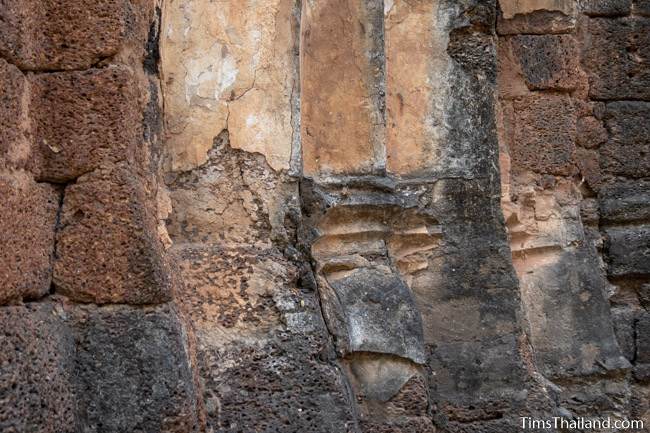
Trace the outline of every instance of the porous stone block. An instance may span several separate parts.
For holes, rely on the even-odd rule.
[[[101,69],[35,75],[32,79],[31,111],[33,118],[34,138],[40,157],[39,178],[47,181],[64,182],[72,180],[97,168],[104,163],[124,160],[134,162],[136,145],[142,141],[142,117],[133,75],[128,68],[113,66]]]
[[[537,95],[518,99],[514,102],[514,137],[509,150],[513,165],[540,173],[566,175],[574,173],[573,155],[575,150],[576,132],[576,122],[575,107],[570,97],[549,95]]]
[[[606,256],[608,264],[608,274],[613,277],[650,275],[650,227],[646,225],[643,226],[621,227],[606,228],[605,232],[606,238]]]
[[[586,27],[589,37],[584,47],[583,64],[589,78],[590,87],[589,94],[592,99],[605,100],[621,100],[625,99],[642,100],[650,100],[650,69],[646,66],[650,59],[650,55],[646,49],[650,44],[650,19],[642,17],[628,17],[619,19],[599,18],[589,19]]]
[[[577,147],[575,155],[575,162],[580,171],[580,174],[592,190],[598,191],[604,182],[600,164],[600,154],[596,151]]]
[[[650,182],[642,181],[625,181],[608,185],[599,192],[599,204],[600,214],[603,221],[613,223],[618,223],[631,222],[650,218]]]
[[[497,32],[501,35],[528,34],[537,34],[541,35],[548,34],[559,34],[573,32],[576,26],[576,18],[572,15],[568,15],[558,11],[539,10],[528,14],[518,14],[510,19],[505,19],[503,15],[499,15],[497,21]]]
[[[126,165],[117,165],[82,176],[76,183],[66,188],[61,217],[61,228],[57,234],[57,251],[54,270],[54,283],[57,291],[81,302],[147,304],[164,302],[170,299],[171,285],[168,272],[162,253],[163,247],[157,235],[155,210],[147,196],[142,182]]]
[[[539,11],[556,11],[571,15],[575,10],[575,2],[572,0],[500,0],[499,5],[504,18],[509,19],[514,17],[517,15],[524,15]]]
[[[633,10],[636,14],[647,17],[650,17],[650,0],[635,0],[634,3]]]
[[[526,85],[532,90],[546,90],[550,89],[561,90],[569,90],[575,88],[578,80],[579,64],[579,58],[576,41],[572,35],[520,35],[508,39],[512,46],[512,50],[520,65]]]
[[[633,101],[607,103],[605,118],[606,126],[610,133],[609,140],[600,147],[601,165],[603,171],[610,174],[636,178],[646,177],[650,171],[650,103]]]
[[[607,141],[608,137],[608,133],[600,119],[592,116],[585,116],[587,117],[582,117],[578,120],[577,129],[577,144],[588,149],[596,148]]]
[[[23,69],[36,70],[78,69],[87,68],[100,60],[117,52],[123,38],[129,16],[129,2],[110,0],[36,0],[10,1],[0,3],[0,54]]]
[[[630,13],[632,2],[632,0],[586,0],[580,4],[582,12],[591,16],[609,16],[626,15]]]
[[[77,431],[75,425],[75,393],[71,381],[74,365],[74,341],[71,331],[64,323],[51,303],[21,305],[0,308],[0,347],[0,431],[7,433],[72,433]]]
[[[31,148],[28,136],[28,111],[27,107],[28,97],[27,82],[25,77],[19,69],[0,58],[0,87],[2,91],[0,95],[0,167],[22,168],[28,165]]]
[[[262,345],[254,346],[233,342],[226,348],[206,348],[198,357],[201,374],[205,384],[206,407],[208,415],[208,425],[220,432],[247,433],[257,430],[272,432],[288,431],[322,433],[355,433],[359,431],[356,418],[353,412],[354,401],[350,398],[346,383],[340,370],[325,361],[327,349],[324,345],[323,334],[316,338],[302,334],[271,333]]]
[[[52,256],[54,249],[54,234],[56,222],[56,216],[59,206],[59,194],[51,185],[35,183],[25,172],[0,172],[0,201],[2,208],[0,212],[0,282],[0,305],[12,301],[19,301],[23,299],[37,299],[49,292],[52,273]]]
[[[646,312],[639,316],[636,326],[636,362],[643,364],[650,364],[650,313]]]
[[[182,327],[176,312],[168,306],[153,308],[137,308],[125,306],[111,306],[98,308],[77,308],[73,313],[77,350],[76,358],[75,381],[78,392],[78,423],[84,431],[103,432],[187,433],[199,432],[200,425],[196,391],[190,366],[185,331]]]

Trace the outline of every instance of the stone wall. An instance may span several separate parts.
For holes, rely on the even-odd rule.
[[[187,329],[172,299],[177,288],[159,231],[158,199],[162,130],[157,43],[160,8],[154,1],[73,1],[28,0],[0,2],[0,197],[0,282],[0,429],[3,433],[46,432],[196,432],[204,430]]]
[[[353,433],[520,432],[521,417],[596,416],[650,420],[650,228],[650,132],[649,5],[645,0],[163,0],[0,0],[0,308],[0,432],[155,433],[349,432]]]
[[[557,386],[555,399],[562,409],[580,417],[598,413],[624,418],[649,420],[644,327],[647,320],[648,244],[647,212],[650,206],[646,183],[650,172],[648,164],[648,86],[650,82],[647,47],[650,21],[646,4],[640,1],[514,2],[502,6],[503,13],[496,24],[499,35],[499,127],[501,143],[502,204],[510,236],[513,261],[518,274],[533,352],[540,372]]]

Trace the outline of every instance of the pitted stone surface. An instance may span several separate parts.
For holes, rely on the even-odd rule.
[[[18,1],[8,0],[0,3],[0,55],[7,58],[24,69],[37,70],[83,69],[89,67],[99,61],[116,53],[120,47],[130,18],[129,2],[116,0],[24,0]]]
[[[3,330],[0,334],[0,422],[0,431],[8,433],[73,433],[77,431],[75,421],[76,394],[73,386],[75,346],[72,332],[62,319],[62,309],[55,304],[44,303],[22,306],[0,307],[0,325]]]
[[[172,294],[168,267],[162,254],[163,246],[158,236],[156,225],[156,216],[143,182],[124,165],[117,165],[98,170],[79,178],[76,183],[66,188],[57,240],[57,246],[54,273],[54,283],[57,291],[80,302],[149,304],[167,302]]]
[[[52,185],[35,183],[29,175],[21,171],[16,172],[0,171],[0,201],[2,209],[0,213],[0,272],[0,305],[25,299],[32,300],[38,299],[49,293],[52,276],[52,256],[54,252],[54,234],[59,203],[59,193]]]
[[[136,148],[142,147],[142,117],[140,113],[139,98],[134,82],[135,78],[127,67],[116,66],[100,69],[35,75],[31,80],[31,111],[33,120],[34,140],[41,157],[39,178],[46,181],[63,182],[72,180],[105,164],[121,161],[135,162]]]
[[[0,96],[0,167],[23,168],[31,164],[32,149],[30,138],[28,111],[28,86],[26,78],[18,68],[0,58],[0,85],[3,90]]]
[[[584,48],[585,52],[583,61],[590,83],[589,94],[593,99],[604,100],[650,100],[650,72],[646,66],[649,58],[646,47],[650,44],[650,19],[643,17],[628,17],[617,19],[594,18],[588,21],[587,28],[590,35]]]
[[[77,402],[78,422],[84,429],[101,433],[128,432],[157,433],[198,433],[200,426],[197,407],[196,392],[188,359],[187,336],[174,309],[167,306],[156,308],[136,308],[125,306],[108,306],[100,308],[77,308],[69,313],[74,320],[75,340],[77,352],[74,373],[74,380],[80,397]]]

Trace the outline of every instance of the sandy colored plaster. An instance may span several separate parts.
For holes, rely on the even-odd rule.
[[[214,138],[225,129],[230,130],[231,144],[234,148],[263,154],[274,170],[289,169],[293,131],[291,125],[291,98],[294,82],[292,17],[295,0],[275,0],[262,4],[260,0],[230,1],[189,0],[167,2],[164,12],[161,36],[163,83],[168,154],[172,171],[188,170],[205,163]]]

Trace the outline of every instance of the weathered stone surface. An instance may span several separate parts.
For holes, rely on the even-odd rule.
[[[388,171],[400,175],[416,175],[436,166],[442,147],[442,140],[445,134],[443,123],[445,100],[448,96],[448,83],[445,79],[450,60],[446,52],[446,45],[449,37],[435,11],[436,5],[432,2],[424,2],[414,3],[403,0],[386,3],[385,25],[386,87],[387,91],[386,104],[386,163]]]
[[[74,319],[77,353],[74,374],[78,395],[78,423],[84,431],[95,431],[99,433],[120,432],[165,433],[191,433],[200,431],[197,406],[197,395],[188,361],[189,357],[186,339],[186,331],[182,328],[175,310],[167,306],[156,308],[135,308],[123,306],[109,306],[98,308],[77,308],[70,313]]]
[[[576,137],[576,125],[575,108],[571,99],[564,96],[537,95],[527,98],[518,99],[514,103],[514,136],[509,148],[513,166],[524,168],[540,173],[567,175],[575,172],[573,161]]]
[[[650,313],[646,311],[639,318],[636,325],[636,358],[635,360],[637,364],[634,371],[635,378],[640,381],[645,382],[650,382]]]
[[[141,146],[142,136],[140,107],[132,73],[126,67],[108,67],[103,69],[35,75],[32,79],[31,109],[34,125],[34,140],[41,156],[39,179],[58,182],[70,181],[109,162],[126,161],[135,162],[136,148]]]
[[[0,167],[12,167],[22,168],[30,163],[31,149],[28,118],[28,90],[26,78],[19,69],[0,58],[0,86],[2,90],[0,97]]]
[[[603,188],[599,194],[599,205],[601,218],[608,223],[619,223],[639,221],[643,221],[650,218],[650,183],[643,181],[628,181],[626,182],[614,183]]]
[[[360,432],[352,409],[352,402],[346,391],[346,385],[339,371],[324,361],[323,335],[317,338],[291,333],[281,333],[272,337],[271,341],[258,347],[233,343],[228,351],[206,351],[200,356],[199,364],[206,381],[206,395],[208,414],[216,433],[247,433],[256,429],[262,431],[295,433],[304,432],[327,433],[331,432],[350,433]]]
[[[369,174],[385,166],[384,156],[385,150],[383,101],[384,63],[384,50],[382,38],[383,9],[373,2],[351,2],[347,0],[329,0],[321,2],[307,2],[303,4],[301,35],[301,132],[304,175],[308,177],[333,174]]]
[[[580,6],[581,11],[590,16],[609,16],[626,15],[630,13],[632,2],[632,0],[586,0],[581,3]]]
[[[500,0],[499,5],[503,14],[504,18],[510,19],[517,15],[523,15],[542,10],[549,11],[558,11],[568,15],[573,13],[575,10],[575,2],[570,0]]]
[[[206,244],[201,246],[189,244],[173,246],[180,263],[182,278],[186,282],[177,296],[189,315],[199,340],[206,346],[219,348],[239,339],[262,338],[269,331],[280,326],[283,320],[281,313],[281,305],[294,306],[301,305],[307,308],[314,308],[310,301],[293,289],[291,283],[297,276],[298,270],[280,254],[272,249],[264,249],[241,246],[228,248],[224,246]],[[292,318],[297,319],[306,317],[298,309],[287,315]]]
[[[87,68],[99,61],[117,52],[127,28],[127,22],[129,18],[129,3],[124,1],[104,0],[27,0],[19,1],[3,1],[0,10],[0,55],[9,59],[23,69],[36,70],[76,69]]]
[[[229,134],[225,130],[214,141],[205,164],[192,170],[167,176],[172,210],[166,225],[174,242],[237,243],[244,245],[267,244],[272,239],[288,239],[291,235],[291,205],[297,198],[297,183],[282,174],[275,172],[266,162],[262,155],[245,152],[231,147]]]
[[[275,0],[251,7],[247,4],[234,1],[217,3],[207,0],[165,3],[161,35],[161,47],[163,79],[162,85],[165,96],[166,121],[171,170],[188,170],[205,163],[214,138],[223,130],[230,130],[232,147],[263,154],[274,170],[289,169],[295,132],[293,101],[297,86],[294,46],[297,37],[294,28],[296,2],[292,0]]]
[[[608,265],[608,275],[615,277],[625,276],[650,275],[650,226],[606,228],[604,232],[606,236],[606,254]]]
[[[605,119],[606,126],[610,133],[609,140],[600,147],[602,169],[607,173],[635,178],[646,177],[650,171],[650,103],[640,102],[629,102],[616,102],[607,104]]]
[[[532,325],[531,340],[541,372],[548,377],[586,376],[599,372],[616,371],[630,366],[622,356],[614,334],[607,301],[604,296],[606,280],[603,275],[593,272],[598,266],[595,255],[589,253],[586,247],[582,249],[552,252],[542,250],[538,252],[529,251],[514,260],[520,277],[529,321]]]
[[[597,151],[581,148],[577,148],[575,154],[575,163],[579,170],[580,174],[586,183],[592,190],[597,192],[603,184],[604,180],[600,164],[600,155]]]
[[[170,299],[171,286],[167,268],[162,253],[162,244],[158,236],[156,226],[156,216],[141,180],[126,165],[117,165],[98,170],[83,176],[65,190],[61,219],[61,227],[57,235],[57,246],[54,270],[54,282],[57,291],[81,302],[147,304],[164,302]]]
[[[564,90],[570,90],[576,87],[578,78],[579,58],[576,41],[572,35],[524,35],[508,38],[508,42],[512,45],[512,50],[518,61],[526,84],[530,90],[545,90],[549,89]]]
[[[56,215],[59,208],[59,193],[51,185],[35,183],[24,171],[16,172],[0,172],[0,201],[2,208],[0,215],[0,273],[0,305],[13,301],[19,301],[23,299],[38,299],[49,292],[52,274],[52,255],[54,251],[54,233],[56,222]]]
[[[340,302],[339,308],[347,329],[342,334],[347,335],[347,350],[354,352],[372,352],[392,354],[411,359],[419,364],[425,362],[421,319],[415,307],[413,297],[403,280],[397,275],[392,274],[390,270],[359,268],[339,278],[329,276],[328,282],[335,294],[333,298]],[[388,330],[385,326],[386,320],[394,324]],[[320,288],[324,291],[325,287]]]
[[[630,308],[620,307],[611,309],[612,322],[616,336],[622,355],[631,362],[633,362],[636,356],[635,349],[636,351],[636,337],[635,324],[637,317],[637,312]]]
[[[578,118],[577,129],[577,144],[588,149],[596,148],[607,141],[608,137],[608,133],[600,120],[592,116],[585,117]]]
[[[62,320],[60,307],[48,303],[11,307],[0,307],[0,327],[4,330],[0,334],[0,425],[0,431],[7,433],[72,433],[77,432],[75,421],[75,391],[71,382],[73,377],[75,346],[72,333]]]
[[[587,31],[590,35],[585,44],[584,48],[583,63],[589,78],[590,87],[589,94],[593,99],[604,100],[620,100],[624,99],[643,100],[650,100],[650,70],[645,66],[649,60],[649,55],[646,47],[650,45],[650,19],[639,17],[628,17],[630,18],[612,19],[597,18],[588,20]]]
[[[511,19],[505,19],[500,13],[497,23],[497,30],[500,35],[529,34],[557,34],[568,33],[574,30],[576,26],[576,17],[572,14],[568,15],[558,11],[538,10],[527,14],[517,14]]]
[[[643,16],[650,17],[650,1],[648,0],[635,0],[634,3],[633,9],[635,13]]]

